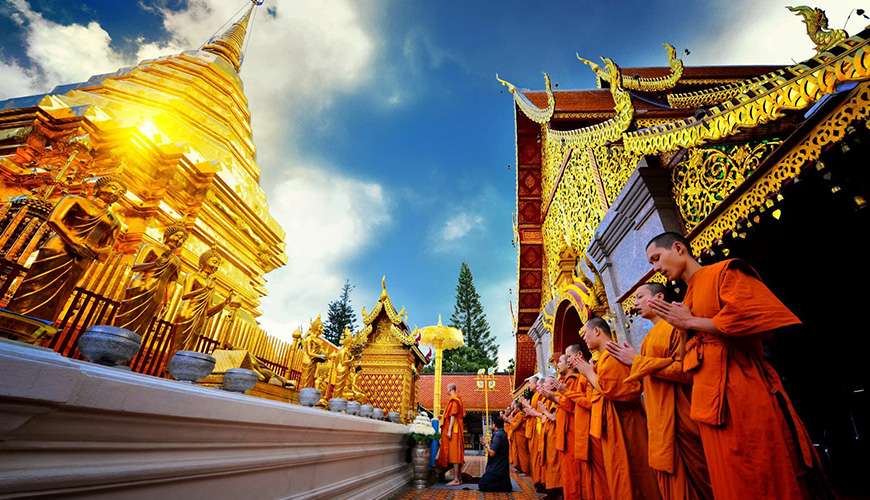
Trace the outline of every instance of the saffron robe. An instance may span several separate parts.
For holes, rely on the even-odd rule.
[[[443,424],[440,446],[437,461],[439,467],[446,468],[453,464],[464,464],[464,428],[463,424],[464,408],[462,401],[458,395],[453,395],[445,406],[442,419]],[[448,427],[452,416],[454,419],[453,426],[450,437],[448,437]]]
[[[575,403],[568,397],[560,395],[556,416],[556,447],[559,457],[562,479],[563,495],[565,499],[580,499],[580,466],[575,451],[576,438],[575,434],[574,409]],[[563,381],[566,387],[565,393],[575,391],[580,379],[577,374],[568,374]]]
[[[810,469],[819,469],[808,433],[793,407],[776,372],[763,356],[762,334],[787,326],[799,324],[800,320],[762,283],[754,269],[744,262],[732,259],[701,268],[689,280],[684,303],[696,317],[710,318],[719,334],[697,332],[687,345],[683,369],[694,373],[690,415],[698,423],[713,490],[717,500],[740,499],[792,499],[809,498],[804,479]]]
[[[593,388],[584,375],[578,374],[574,390],[569,390],[564,395],[574,403],[574,431],[575,435],[574,454],[579,466],[580,476],[580,498],[584,500],[609,500],[609,492],[600,440],[590,435],[590,429]]]
[[[543,454],[542,417],[530,417],[531,426],[527,428],[527,435],[529,439],[529,446],[531,458],[530,469],[531,467],[531,475],[533,483],[544,484],[543,463]],[[530,406],[537,411],[537,404],[540,399],[540,395],[535,393],[530,401]]]
[[[557,447],[557,440],[556,421],[543,416],[543,440],[544,444],[543,448],[544,462],[544,484],[547,489],[556,489],[562,486],[560,457]],[[545,404],[549,413],[554,413],[557,407],[556,403],[547,401]]]
[[[666,499],[681,499],[688,500],[713,498],[702,445],[697,424],[689,418],[691,387],[691,375],[682,371],[682,359],[679,352],[680,333],[664,321],[658,321],[646,335],[638,355],[631,366],[631,374],[624,382],[642,380],[648,432],[648,464],[655,471],[662,497]]]
[[[525,431],[527,418],[523,412],[517,412],[513,418],[512,425],[512,433],[509,437],[511,444],[515,447],[516,455],[515,467],[521,472],[527,474],[529,473],[529,453],[528,442],[526,438]]]
[[[655,500],[660,498],[657,481],[648,463],[646,419],[640,397],[642,390],[640,382],[636,381],[626,383],[625,380],[630,373],[630,368],[612,357],[608,352],[603,352],[596,367],[600,390],[594,391],[590,433],[601,440],[605,469],[611,498],[622,500],[642,499],[647,500]]]

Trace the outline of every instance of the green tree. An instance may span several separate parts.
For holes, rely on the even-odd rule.
[[[456,289],[456,300],[453,313],[450,318],[450,326],[461,329],[464,335],[466,345],[461,348],[445,351],[444,356],[443,371],[450,373],[465,372],[475,372],[479,369],[496,366],[498,348],[492,335],[481,304],[479,295],[475,288],[471,271],[467,263],[463,262],[461,266]]]
[[[508,362],[508,365],[505,371],[507,373],[514,373],[515,369],[515,361],[512,357]]]
[[[329,303],[327,321],[324,327],[324,337],[337,346],[346,327],[353,331],[356,329],[356,318],[350,300],[350,293],[354,287],[347,279],[342,288],[341,295],[335,300]]]

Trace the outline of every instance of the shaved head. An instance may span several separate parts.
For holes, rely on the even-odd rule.
[[[654,282],[648,282],[641,286],[646,287],[650,294],[654,296],[660,293],[664,295],[666,291],[666,287],[663,284]]]
[[[665,232],[656,236],[649,241],[647,245],[647,248],[652,245],[657,247],[669,249],[672,248],[675,243],[681,243],[686,249],[690,249],[689,241],[681,234],[674,232]]]
[[[683,235],[675,232],[665,232],[650,240],[646,248],[647,260],[652,266],[654,271],[660,273],[671,281],[687,279],[685,275],[691,276],[700,266],[692,255],[690,243]]]
[[[448,392],[454,392],[458,389],[457,388],[456,384],[452,383],[449,383],[447,387]]]
[[[599,317],[591,317],[586,323],[587,328],[592,329],[596,328],[600,328],[607,336],[611,336],[611,329],[608,323],[603,318]]]
[[[591,354],[588,348],[578,343],[579,344],[575,344],[569,345],[566,349],[566,354],[571,355],[575,354],[580,353],[584,359],[588,361],[591,357]]]

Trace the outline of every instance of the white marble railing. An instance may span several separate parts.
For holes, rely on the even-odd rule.
[[[375,499],[391,495],[407,483],[411,469],[405,458],[405,426],[298,406],[161,379],[65,358],[54,352],[0,339],[0,498],[35,497],[79,497],[115,499],[209,499],[342,498]]]

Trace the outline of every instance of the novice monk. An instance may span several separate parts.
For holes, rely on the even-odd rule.
[[[601,318],[593,317],[584,324],[581,335],[591,350],[599,352],[600,356],[596,369],[586,361],[578,362],[578,368],[596,389],[593,398],[591,432],[593,436],[600,437],[611,498],[621,500],[643,499],[655,500],[660,498],[656,479],[648,463],[646,420],[640,398],[642,388],[639,382],[624,382],[631,370],[609,354],[605,348],[611,337],[609,325]]]
[[[462,484],[461,468],[464,463],[464,430],[463,426],[464,410],[463,404],[457,393],[456,385],[451,383],[447,388],[450,398],[444,409],[442,420],[443,424],[440,447],[437,459],[437,466],[444,468],[452,467],[454,472],[454,479],[447,485],[452,486]]]
[[[621,346],[612,342],[607,344],[608,353],[631,367],[631,374],[624,382],[630,382],[642,379],[648,431],[649,465],[656,473],[660,490],[663,498],[684,500],[709,499],[713,497],[697,424],[689,418],[691,387],[691,375],[682,371],[682,358],[679,352],[680,334],[670,325],[657,316],[649,305],[652,298],[664,299],[665,287],[659,283],[647,283],[639,287],[635,293],[636,308],[641,316],[653,322],[653,327],[647,334],[642,344],[640,354],[627,344]]]
[[[715,499],[796,499],[828,496],[820,481],[812,485],[819,490],[810,492],[808,478],[820,479],[817,459],[807,432],[791,404],[777,373],[764,358],[761,335],[786,326],[799,324],[800,320],[761,282],[756,271],[743,261],[732,259],[703,267],[692,257],[688,240],[676,233],[663,233],[650,241],[646,249],[650,265],[670,280],[684,280],[688,285],[684,304],[670,303],[654,298],[649,302],[655,313],[674,327],[688,331],[692,338],[686,346],[684,369],[693,373],[693,382],[690,417],[698,423]]]

